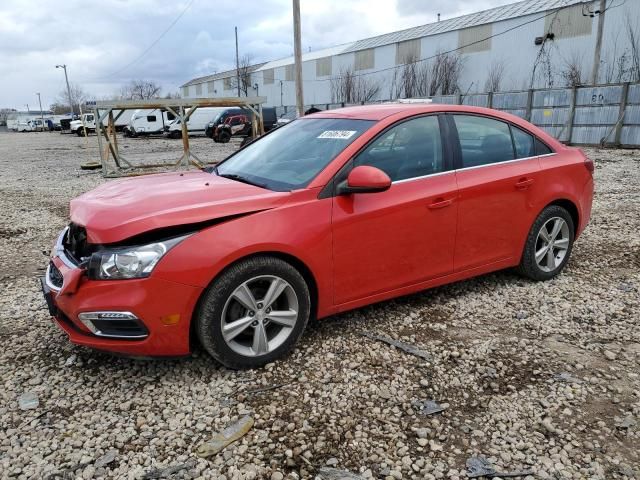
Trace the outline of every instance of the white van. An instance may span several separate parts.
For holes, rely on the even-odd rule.
[[[196,109],[187,122],[187,130],[190,135],[197,134],[204,134],[207,126],[217,115],[217,114],[226,109],[223,107],[204,107]],[[165,135],[166,135],[172,138],[181,138],[182,134],[182,127],[180,119],[175,119],[172,123],[165,127]],[[187,109],[187,115],[190,109]]]
[[[131,137],[155,134],[160,134],[164,132],[166,126],[170,124],[175,118],[174,114],[168,111],[162,111],[159,109],[140,109],[134,111],[130,121],[124,132],[126,136],[131,136]]]

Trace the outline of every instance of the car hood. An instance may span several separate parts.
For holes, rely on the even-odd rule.
[[[187,172],[151,175],[108,182],[72,200],[70,206],[71,222],[86,228],[88,241],[92,243],[115,243],[146,232],[163,228],[192,224],[270,209],[282,205],[289,196],[289,192],[276,192],[203,172]]]

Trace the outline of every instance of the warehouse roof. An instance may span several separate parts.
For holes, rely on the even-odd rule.
[[[204,83],[215,80],[235,76],[236,74],[236,69],[231,69],[233,70],[229,70],[201,77],[197,77],[182,85],[181,84],[181,88],[196,84]],[[249,71],[252,72],[256,70],[266,63],[262,62],[248,67]],[[241,69],[242,72],[242,66]]]
[[[445,20],[373,37],[357,41],[341,53],[351,52],[395,43],[466,28],[500,21],[555,9],[583,2],[580,0],[525,0],[520,2],[502,6]]]
[[[330,56],[353,52],[442,33],[505,20],[547,11],[582,3],[584,0],[524,0],[519,2],[432,23],[356,41],[302,54],[302,62]],[[257,71],[286,66],[294,63],[294,56],[284,58],[251,66],[253,71]],[[235,75],[235,69],[213,75],[194,79],[182,86],[186,86]]]

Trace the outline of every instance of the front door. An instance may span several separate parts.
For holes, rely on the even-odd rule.
[[[451,273],[453,269],[457,203],[457,190],[454,172],[449,169],[443,149],[438,115],[430,115],[403,121],[384,132],[352,160],[352,166],[369,165],[379,168],[387,173],[393,182],[389,190],[379,193],[342,195],[334,197],[332,218],[334,263],[334,302],[339,305]]]

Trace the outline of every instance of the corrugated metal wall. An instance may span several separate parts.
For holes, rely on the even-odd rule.
[[[492,108],[510,113],[525,119],[538,126],[563,142],[580,145],[594,145],[609,144],[625,146],[640,146],[640,83],[556,89],[531,90],[460,95],[443,95],[431,97],[434,103],[447,104],[459,104]],[[332,109],[349,106],[345,104],[335,103],[314,105],[322,109]],[[278,107],[279,114],[295,112],[295,107]]]

